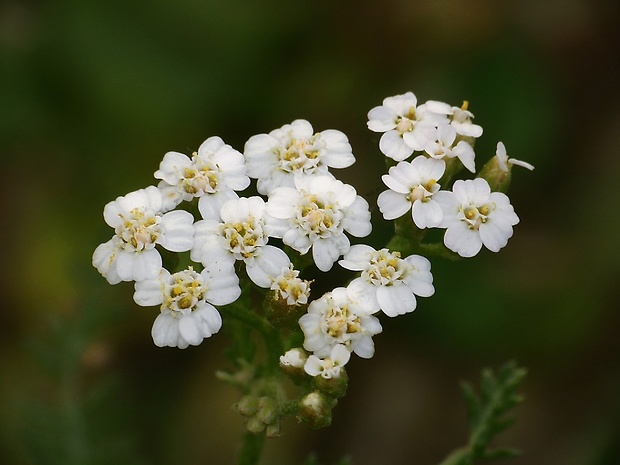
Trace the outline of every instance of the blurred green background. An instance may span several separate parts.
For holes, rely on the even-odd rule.
[[[0,463],[20,465],[145,464],[214,465],[234,463],[243,423],[230,409],[238,393],[215,379],[214,370],[228,366],[221,352],[228,341],[220,334],[189,350],[159,349],[152,344],[149,330],[158,310],[135,306],[130,283],[109,286],[91,265],[92,250],[112,235],[102,218],[103,205],[118,196],[153,183],[152,175],[166,151],[192,152],[207,136],[218,135],[240,151],[250,135],[268,131],[301,117],[309,120],[316,130],[336,128],[348,134],[359,163],[336,174],[373,203],[380,189],[383,166],[375,135],[366,129],[366,112],[387,96],[413,91],[421,101],[432,99],[459,105],[465,98],[485,132],[476,147],[479,167],[503,140],[511,156],[534,163],[536,171],[515,170],[511,200],[522,222],[501,254],[486,253],[455,263],[433,260],[436,296],[422,300],[415,313],[384,322],[384,333],[375,337],[377,352],[372,360],[351,360],[349,393],[336,408],[333,427],[316,432],[292,420],[284,425],[284,436],[268,441],[263,464],[299,464],[313,449],[326,465],[348,454],[356,465],[435,464],[466,439],[466,413],[458,388],[459,379],[477,380],[480,369],[514,359],[529,370],[516,426],[498,438],[498,444],[519,447],[525,455],[510,462],[514,465],[620,465],[619,271],[620,149],[618,2],[577,0],[399,0],[371,1],[301,0],[53,1],[1,0],[0,5],[0,128],[3,318],[0,327]]]

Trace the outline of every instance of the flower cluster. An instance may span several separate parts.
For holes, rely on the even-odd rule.
[[[513,164],[533,169],[528,163],[508,158],[503,143],[497,143],[497,152],[474,179],[457,179],[461,169],[476,173],[474,141],[483,134],[466,102],[460,108],[432,100],[419,105],[412,92],[387,98],[368,113],[368,129],[380,133],[379,150],[387,157],[388,171],[381,178],[388,189],[380,193],[375,202],[385,220],[396,220],[395,238],[378,247],[350,241],[368,236],[372,228],[369,201],[357,194],[356,188],[337,179],[332,170],[351,166],[356,160],[346,135],[333,129],[316,132],[308,121],[300,119],[267,133],[249,137],[241,153],[217,137],[210,137],[190,156],[168,151],[153,176],[159,183],[117,198],[104,207],[104,221],[115,230],[112,238],[95,249],[92,263],[110,284],[134,282],[134,301],[141,306],[160,306],[151,330],[155,345],[184,348],[197,345],[220,330],[224,319],[245,312],[241,320],[256,323],[256,330],[280,339],[276,363],[294,380],[313,379],[298,405],[298,416],[320,426],[326,423],[314,413],[326,411],[344,391],[338,380],[346,380],[345,366],[353,354],[370,359],[375,351],[373,337],[381,332],[380,313],[390,318],[415,311],[419,298],[435,294],[429,258],[410,252],[424,250],[423,236],[430,227],[444,229],[443,246],[462,257],[473,257],[484,247],[495,252],[505,246],[519,220],[505,193]],[[278,431],[276,412],[282,402],[271,381],[252,384],[254,372],[242,378],[246,401],[237,405],[253,431]],[[303,277],[309,264],[326,273],[336,265],[355,273],[348,283],[339,283],[323,295],[311,296],[311,282]],[[169,255],[187,253],[182,268],[168,263]],[[263,299],[247,298],[239,303],[245,291]],[[293,326],[284,324],[293,317]]]
[[[484,246],[495,253],[507,244],[519,219],[504,192],[508,185],[502,181],[509,173],[514,164],[532,170],[533,166],[528,163],[508,158],[504,144],[498,142],[496,155],[487,163],[478,177],[468,180],[455,180],[451,190],[441,190],[442,185],[448,185],[462,167],[475,174],[475,162],[474,141],[484,133],[481,127],[473,123],[474,116],[468,109],[468,102],[464,102],[461,108],[432,100],[418,106],[416,95],[409,93],[384,99],[383,105],[370,109],[368,125],[370,130],[383,133],[378,144],[384,155],[397,162],[382,179],[388,189],[380,194],[377,201],[380,210],[386,220],[393,220],[410,212],[416,228],[445,228],[444,245],[462,257],[473,257]],[[418,152],[411,161],[405,161]]]

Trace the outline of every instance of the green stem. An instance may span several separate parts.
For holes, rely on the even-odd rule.
[[[259,462],[265,440],[265,434],[255,434],[248,432],[244,434],[238,465],[257,465]]]
[[[239,306],[231,305],[226,310],[226,315],[236,319],[248,325],[253,328],[261,334],[264,340],[267,350],[268,358],[267,369],[270,370],[275,366],[277,369],[279,358],[284,352],[284,347],[280,333],[266,319],[254,311]]]

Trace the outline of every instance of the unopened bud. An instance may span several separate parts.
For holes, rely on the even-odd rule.
[[[233,409],[242,415],[247,416],[252,416],[256,414],[259,409],[259,400],[256,396],[246,395],[241,398],[237,403],[233,404]]]
[[[258,404],[258,410],[255,416],[262,421],[266,425],[271,423],[276,419],[278,415],[277,406],[274,400],[269,397],[264,396],[259,399]]]
[[[509,164],[505,165],[501,163],[498,157],[494,156],[485,164],[478,177],[484,178],[488,183],[492,192],[501,192],[506,193],[510,185],[511,177],[511,170],[512,166]]]
[[[336,401],[325,396],[318,391],[314,391],[301,399],[299,406],[299,416],[302,420],[306,421],[314,428],[319,428],[329,426],[332,418],[331,413],[331,409],[336,405]]]
[[[314,386],[322,393],[330,397],[337,398],[343,397],[346,393],[348,382],[348,377],[343,366],[339,371],[339,376],[330,378],[325,378],[321,376],[314,376]]]
[[[256,434],[260,433],[265,430],[266,425],[257,417],[255,416],[250,418],[249,418],[247,422],[246,423],[246,427],[249,432]]]

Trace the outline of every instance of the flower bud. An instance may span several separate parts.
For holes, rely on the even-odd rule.
[[[509,187],[511,179],[511,171],[512,165],[509,164],[505,165],[501,164],[498,157],[494,156],[485,164],[478,177],[484,178],[488,183],[492,191],[506,193]]]
[[[274,400],[266,396],[262,396],[258,401],[258,410],[255,416],[266,425],[270,424],[277,419],[278,415],[277,405]]]
[[[252,416],[256,414],[259,409],[259,400],[256,396],[246,395],[241,398],[237,403],[233,404],[232,408],[239,413],[244,416]]]
[[[345,367],[341,367],[339,376],[330,378],[325,378],[322,376],[315,376],[313,380],[315,388],[324,394],[330,397],[337,398],[343,397],[346,393],[348,382],[348,377],[344,368]]]
[[[336,404],[336,400],[327,397],[317,391],[315,391],[302,398],[299,404],[299,417],[300,419],[308,422],[312,427],[317,429],[331,425],[332,414],[331,416],[331,410]]]
[[[247,422],[246,423],[246,427],[248,431],[254,434],[256,434],[260,433],[265,430],[266,425],[257,417],[255,416],[250,418],[249,418]]]

